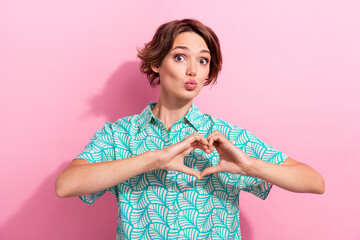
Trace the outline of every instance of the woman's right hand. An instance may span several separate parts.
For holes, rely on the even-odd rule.
[[[201,149],[207,153],[211,152],[208,145],[208,141],[201,135],[196,132],[182,141],[178,143],[164,148],[156,151],[158,161],[159,165],[159,169],[178,171],[195,177],[200,178],[200,174],[194,169],[188,167],[184,165],[184,157],[197,148]]]

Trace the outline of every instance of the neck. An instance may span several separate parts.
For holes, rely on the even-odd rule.
[[[182,100],[176,99],[166,99],[162,98],[160,94],[160,97],[155,107],[152,109],[153,115],[161,121],[170,132],[170,130],[173,124],[177,122],[177,120],[186,115],[186,114],[190,108],[192,103],[192,99],[185,99],[187,100],[181,99]]]

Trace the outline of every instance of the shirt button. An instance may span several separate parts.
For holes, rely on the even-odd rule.
[[[173,213],[177,213],[178,212],[178,208],[177,208],[176,204],[169,206],[169,208]]]
[[[179,210],[177,206],[175,204],[173,207],[173,212],[177,213],[178,211],[179,213]]]

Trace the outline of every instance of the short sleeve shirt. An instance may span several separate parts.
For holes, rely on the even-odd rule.
[[[106,190],[85,196],[80,197],[86,204],[91,204],[108,190],[116,196],[118,208],[117,239],[241,239],[239,213],[239,194],[241,190],[249,192],[262,199],[267,197],[271,188],[272,184],[261,179],[247,176],[220,172],[198,179],[180,172],[157,169],[140,174]],[[287,157],[286,155],[263,142],[250,132],[225,121],[200,112],[198,108],[193,104],[185,116],[181,117],[168,131],[162,122],[152,114],[152,110],[156,103],[152,102],[139,114],[121,118],[114,123],[107,122],[101,130],[97,131],[85,149],[77,158],[84,159],[92,163],[110,161],[127,158],[141,154],[150,150],[157,150],[178,143],[193,133],[197,132],[207,138],[213,131],[217,130],[243,151],[250,156],[274,164],[281,164]],[[209,155],[200,149],[196,149],[184,158],[184,164],[200,172],[206,168],[218,164],[219,156],[215,148]]]

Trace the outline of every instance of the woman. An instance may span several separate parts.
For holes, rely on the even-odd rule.
[[[56,179],[56,194],[60,197],[79,196],[84,202],[91,204],[106,191],[112,192],[117,198],[119,213],[117,233],[117,239],[176,239],[184,237],[192,239],[215,239],[219,238],[234,239],[241,239],[238,202],[240,190],[248,191],[263,199],[266,198],[273,184],[293,192],[323,193],[325,188],[322,176],[312,168],[289,157],[266,144],[248,131],[220,119],[214,118],[207,114],[202,114],[192,102],[204,86],[215,83],[222,64],[222,59],[218,38],[210,28],[193,19],[186,19],[168,22],[159,27],[152,40],[140,50],[138,56],[142,60],[141,71],[146,74],[152,86],[160,85],[160,95],[157,103],[150,103],[140,114],[122,118],[113,123],[107,122],[102,130],[97,131],[85,149]]]

